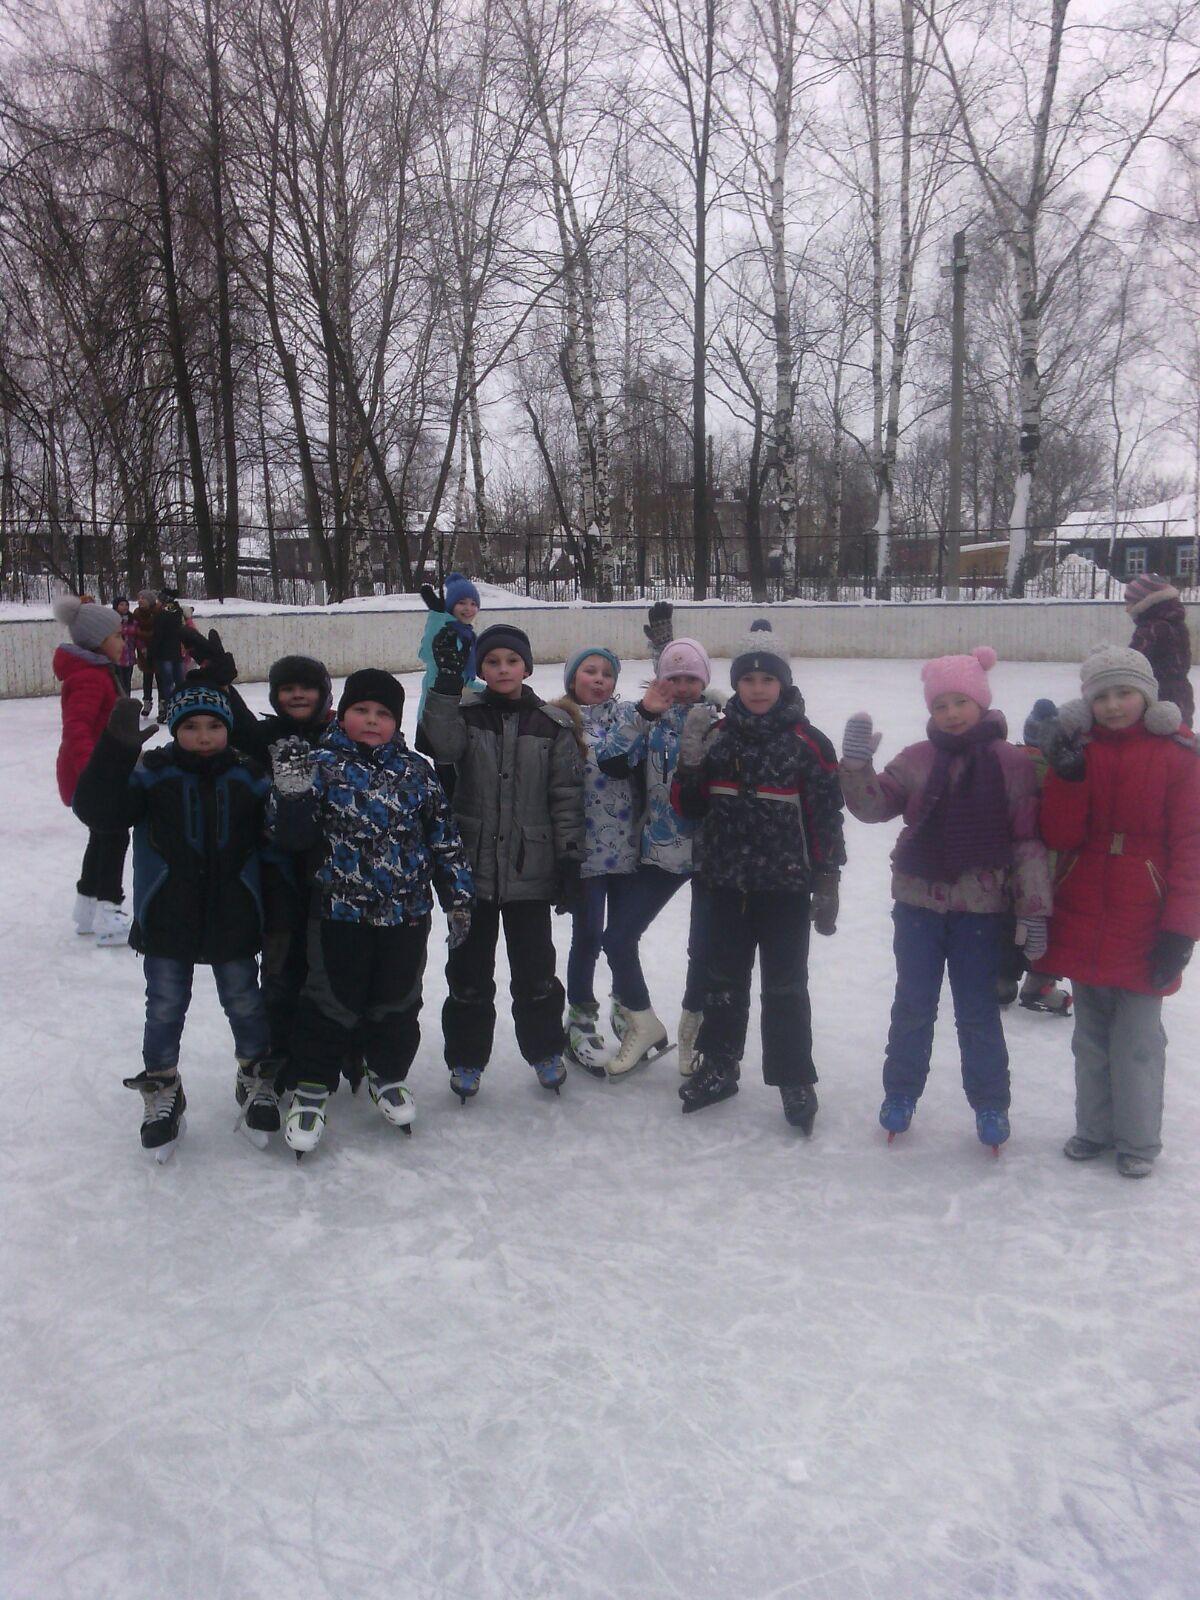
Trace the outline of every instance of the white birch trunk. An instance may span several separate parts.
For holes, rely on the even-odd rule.
[[[775,393],[770,462],[775,476],[783,577],[786,584],[790,553],[794,593],[797,588],[800,563],[794,429],[794,365],[786,254],[786,171],[790,144],[794,85],[794,53],[790,27],[786,26],[781,0],[771,0],[772,50],[776,75],[774,102],[774,137],[768,225],[770,238],[772,306],[775,364]]]

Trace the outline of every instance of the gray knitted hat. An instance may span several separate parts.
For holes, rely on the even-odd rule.
[[[766,672],[779,679],[785,687],[792,687],[793,679],[790,664],[785,654],[781,652],[770,624],[766,619],[760,619],[752,624],[750,633],[738,648],[731,664],[731,683],[735,689],[741,677],[752,671]]]
[[[1125,647],[1107,645],[1095,648],[1085,659],[1080,668],[1080,674],[1083,696],[1089,704],[1098,696],[1110,688],[1134,688],[1144,696],[1149,706],[1158,701],[1158,687],[1150,662],[1141,652]]]
[[[96,653],[105,640],[121,631],[122,619],[112,608],[92,602],[83,602],[78,596],[65,596],[56,601],[53,608],[55,617],[66,626],[74,645]]]

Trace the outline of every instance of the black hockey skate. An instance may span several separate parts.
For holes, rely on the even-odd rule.
[[[737,1064],[697,1058],[694,1072],[678,1089],[684,1115],[696,1111],[738,1094],[740,1070]]]
[[[176,1069],[153,1074],[145,1069],[135,1077],[122,1079],[124,1086],[141,1093],[144,1105],[144,1115],[140,1131],[141,1147],[153,1153],[156,1161],[161,1164],[170,1158],[185,1127],[184,1116],[186,1101],[180,1077]]]
[[[258,1060],[239,1060],[235,1091],[237,1101],[243,1110],[237,1126],[255,1147],[261,1150],[267,1149],[270,1135],[279,1132],[282,1124],[275,1082],[279,1064],[274,1058],[265,1057]]]
[[[789,1085],[780,1087],[781,1099],[786,1120],[791,1126],[799,1128],[806,1137],[811,1136],[818,1107],[818,1100],[814,1085]]]

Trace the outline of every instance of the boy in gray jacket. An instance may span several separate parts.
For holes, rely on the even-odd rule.
[[[452,1088],[463,1102],[476,1094],[492,1049],[495,1021],[495,952],[502,920],[509,957],[512,1010],[518,1046],[543,1086],[557,1091],[567,1075],[562,1060],[564,991],[556,975],[551,906],[568,909],[577,895],[584,848],[584,764],[572,720],[566,712],[542,702],[524,682],[534,666],[529,638],[518,628],[500,623],[485,630],[476,641],[477,669],[486,687],[482,693],[462,690],[466,663],[461,637],[449,625],[436,636],[432,646],[438,674],[425,700],[422,728],[438,763],[455,767],[454,815],[472,867],[477,897],[469,936],[447,959],[448,995],[441,1018]]]

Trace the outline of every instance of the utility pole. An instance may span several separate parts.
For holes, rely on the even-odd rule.
[[[942,271],[952,279],[952,318],[951,385],[949,435],[949,476],[946,537],[946,585],[948,597],[953,600],[960,599],[960,554],[962,523],[962,505],[963,400],[965,355],[965,289],[969,263],[965,251],[965,229],[953,236],[950,266]]]

